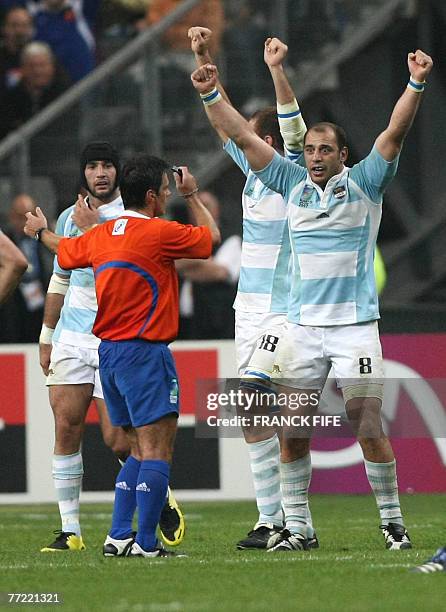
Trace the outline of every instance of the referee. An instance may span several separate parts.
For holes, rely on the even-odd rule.
[[[207,259],[211,254],[212,246],[220,241],[219,231],[211,215],[201,202],[195,179],[184,166],[174,175],[177,188],[186,200],[198,226],[184,225],[158,218],[165,213],[167,200],[170,195],[167,163],[159,158],[142,155],[129,160],[123,167],[120,188],[125,210],[122,216],[98,226],[78,238],[63,238],[49,231],[45,217],[38,207],[35,215],[28,213],[24,230],[27,235],[33,236],[58,255],[59,264],[65,269],[92,267],[95,275],[98,311],[92,332],[102,340],[99,349],[99,366],[104,395],[112,424],[123,428],[137,448],[125,463],[128,468],[122,488],[116,489],[112,525],[104,545],[104,555],[163,557],[175,554],[162,548],[156,538],[155,532],[166,495],[179,410],[177,373],[168,344],[176,337],[178,330],[178,284],[174,261],[181,258]],[[135,538],[132,531],[135,489],[138,514],[138,528]]]

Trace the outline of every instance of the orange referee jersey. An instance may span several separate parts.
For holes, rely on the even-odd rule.
[[[151,341],[172,341],[178,333],[178,280],[174,264],[174,259],[187,258],[207,258],[211,255],[212,243],[210,230],[203,226],[197,227],[157,218],[150,218],[134,211],[128,210],[119,218],[102,224],[79,237],[62,239],[59,244],[57,256],[59,264],[65,269],[92,267],[94,271],[98,309],[92,333],[104,340],[125,340],[139,338]]]

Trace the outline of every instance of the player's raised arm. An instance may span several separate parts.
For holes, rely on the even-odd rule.
[[[275,154],[274,149],[256,135],[253,129],[245,119],[238,113],[236,109],[225,101],[217,88],[218,74],[216,66],[210,64],[206,64],[192,73],[191,77],[193,85],[200,95],[211,123],[217,131],[221,131],[234,141],[239,148],[243,150],[252,170],[260,170],[267,166]]]
[[[396,104],[392,113],[388,127],[378,137],[375,144],[377,149],[384,159],[390,161],[394,160],[401,150],[404,140],[410,129],[419,107],[426,80],[433,66],[433,62],[430,56],[418,49],[415,53],[408,53],[408,66],[410,74],[410,79],[406,89]]]
[[[210,51],[210,45],[212,38],[212,31],[207,28],[199,26],[189,28],[188,35],[191,41],[191,49],[194,54],[196,62],[198,67],[208,64],[214,64]],[[228,96],[219,78],[217,78],[216,86],[225,101],[231,104]],[[228,141],[228,136],[214,125],[215,128],[220,138],[224,143]],[[212,119],[208,116],[211,123],[212,123]]]
[[[191,40],[191,48],[194,54],[198,68],[207,64],[214,64],[214,62],[210,52],[210,45],[212,38],[212,31],[208,28],[200,26],[194,26],[189,29],[188,35]],[[217,79],[217,88],[220,92],[222,96],[227,102],[231,104],[230,100],[219,78]]]
[[[11,294],[18,284],[22,276],[26,271],[28,266],[28,262],[23,254],[13,242],[5,235],[0,230],[0,304]]]
[[[300,109],[293,90],[287,77],[283,64],[288,51],[287,45],[277,38],[267,38],[264,47],[264,60],[270,71],[275,89],[277,104],[277,110],[280,129],[285,144],[286,150],[290,153],[289,157],[292,159],[294,155],[302,153],[305,134],[307,130],[306,125],[302,117]]]

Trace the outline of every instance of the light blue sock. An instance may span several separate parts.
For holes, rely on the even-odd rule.
[[[248,448],[258,511],[259,511],[258,525],[272,524],[281,527],[283,522],[281,501],[279,465],[280,461],[280,448],[278,436],[276,435],[266,440],[252,443],[248,443]]]
[[[165,503],[167,488],[169,480],[170,466],[167,462],[159,460],[143,460],[141,464],[139,472],[136,490],[136,496],[138,511],[138,529],[136,538],[136,542],[146,551],[151,551],[155,549],[157,544],[156,531],[162,509]]]
[[[384,463],[375,463],[364,459],[364,464],[368,480],[375,496],[381,520],[381,524],[386,525],[391,522],[404,525],[400,506],[396,470],[396,461]]]
[[[136,508],[136,489],[141,462],[132,456],[129,456],[116,478],[114,506],[113,510],[112,525],[109,534],[112,538],[119,539],[125,539],[131,536],[133,519]]]
[[[74,533],[81,536],[81,530],[79,522],[79,501],[83,472],[83,465],[81,452],[68,455],[53,455],[52,470],[53,478],[58,502],[61,521],[61,531]]]
[[[314,533],[312,526],[308,524],[309,511],[308,502],[308,491],[311,480],[312,469],[310,452],[306,456],[289,463],[280,463],[282,498],[282,502],[285,515],[285,523],[286,527],[291,533],[298,534],[306,538],[312,537]]]

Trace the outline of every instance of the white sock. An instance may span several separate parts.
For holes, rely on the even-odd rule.
[[[280,449],[279,440],[276,434],[267,440],[247,444],[250,458],[250,464],[253,477],[257,505],[259,513],[259,519],[257,525],[264,524],[272,524],[281,527],[283,522],[282,513],[279,464],[280,462]]]
[[[53,477],[59,508],[62,525],[62,531],[75,533],[77,535],[81,535],[81,531],[79,521],[79,501],[83,471],[82,454],[78,452],[70,455],[53,455]]]
[[[404,525],[399,500],[396,470],[396,461],[385,463],[375,463],[364,459],[365,470],[371,487],[374,493],[379,511],[381,524],[386,525],[391,522]]]
[[[280,463],[282,501],[285,517],[285,523],[286,527],[291,533],[300,535],[306,538],[313,537],[314,531],[312,525],[308,520],[311,516],[308,504],[308,491],[311,480],[312,469],[310,452],[306,456],[289,463]]]

